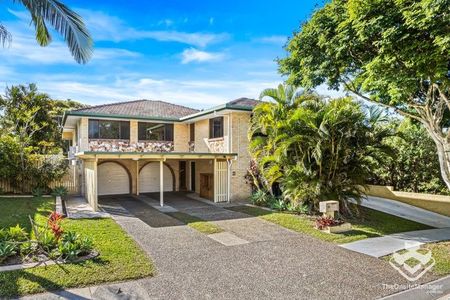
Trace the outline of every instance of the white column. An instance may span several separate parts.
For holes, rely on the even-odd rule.
[[[229,159],[227,161],[228,168],[227,169],[227,202],[230,202],[231,190],[231,173],[232,161],[233,160]]]
[[[136,160],[136,193],[139,197],[139,188],[140,190],[139,181],[139,160]]]
[[[214,158],[213,163],[213,196],[214,202],[218,202],[217,195],[217,181],[218,183],[217,176],[217,160],[218,159]]]
[[[163,193],[164,184],[163,181],[163,160],[160,160],[160,205],[162,208],[164,204]]]

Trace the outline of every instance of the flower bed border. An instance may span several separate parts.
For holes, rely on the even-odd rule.
[[[34,262],[17,264],[0,266],[0,272],[4,272],[9,271],[26,269],[35,267],[44,266],[54,265],[56,264],[77,263],[81,262],[98,257],[100,253],[94,250],[89,253],[89,254],[79,257],[74,260],[69,261],[60,259],[56,260],[52,260],[50,259]]]

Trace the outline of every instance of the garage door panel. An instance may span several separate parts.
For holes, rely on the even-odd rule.
[[[130,193],[130,180],[127,172],[124,167],[116,163],[111,162],[107,162],[102,164],[98,165],[98,195],[105,195],[126,194]]]
[[[159,192],[160,188],[160,170],[159,163],[149,163],[142,168],[139,174],[139,193]],[[171,172],[169,168],[164,164],[163,171],[164,191],[173,191],[173,177]]]

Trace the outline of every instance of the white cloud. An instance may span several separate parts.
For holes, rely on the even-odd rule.
[[[182,53],[182,63],[185,64],[192,62],[206,62],[219,61],[223,59],[225,57],[223,53],[202,51],[194,48],[188,48],[190,49],[185,49]]]
[[[281,80],[217,80],[207,79],[203,80],[167,79],[162,79],[147,77],[138,77],[134,75],[120,77],[115,79],[92,76],[87,76],[83,78],[76,77],[71,80],[70,75],[64,76],[58,75],[45,77],[37,75],[39,79],[38,84],[40,91],[47,93],[52,97],[58,99],[71,99],[92,105],[139,99],[156,99],[196,108],[205,109],[241,97],[257,98],[262,90],[269,87],[276,87]],[[24,82],[6,82],[0,81],[0,91],[6,86]],[[35,77],[30,75],[30,82],[36,82]]]
[[[214,17],[210,17],[209,22],[210,25],[213,25],[215,20]]]
[[[255,42],[270,44],[283,45],[287,42],[288,38],[287,36],[277,35],[272,35],[274,36],[270,36],[262,37],[254,39]]]
[[[176,42],[195,46],[203,48],[210,44],[221,42],[228,39],[229,35],[225,33],[186,32],[173,30],[147,30],[137,29],[129,26],[119,18],[106,14],[102,12],[83,9],[76,9],[78,11],[85,21],[89,31],[93,34],[94,40],[101,41],[108,41],[119,42],[129,40],[136,40],[151,39],[166,42]],[[173,25],[173,21],[170,19],[167,19],[159,21],[159,25],[164,24],[167,26]],[[185,22],[187,22],[187,18],[185,18]]]

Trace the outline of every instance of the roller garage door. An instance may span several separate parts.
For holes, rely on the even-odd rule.
[[[150,163],[144,166],[141,170],[139,176],[139,193],[159,192],[160,188],[160,169],[159,162],[154,163]],[[169,168],[164,164],[163,171],[164,191],[173,191],[173,177],[171,172]]]
[[[98,195],[105,195],[126,194],[130,194],[130,180],[127,172],[124,167],[116,163],[111,162],[108,162],[98,165],[98,171],[97,169],[98,177]]]

